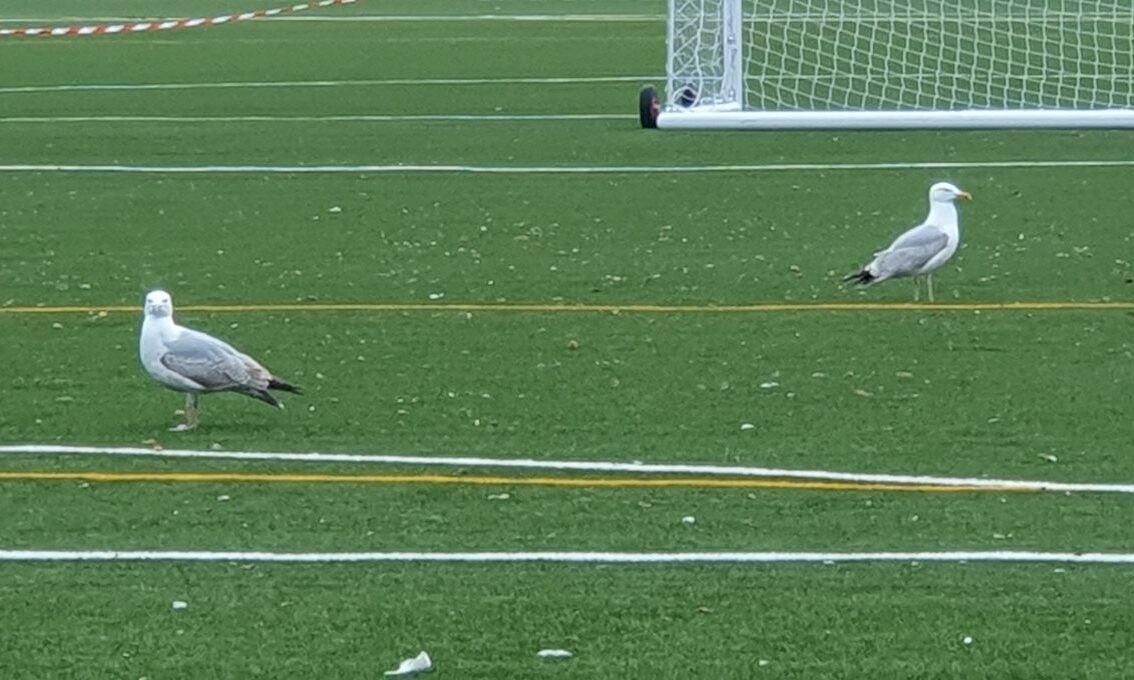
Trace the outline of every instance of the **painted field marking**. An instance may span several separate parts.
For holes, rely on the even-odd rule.
[[[1134,564],[1134,553],[999,551],[882,552],[560,552],[327,552],[323,553],[239,551],[49,550],[0,550],[0,561],[17,562],[220,562],[293,563],[547,563],[624,564],[803,563],[833,564],[850,562],[983,563]]]
[[[0,28],[0,37],[83,37],[132,34],[136,33],[215,26],[277,16],[289,13],[357,3],[361,0],[316,0],[284,7],[207,17],[183,19],[148,20],[82,25],[18,27],[14,28]]]
[[[647,23],[666,21],[666,14],[480,14],[458,15],[367,15],[357,14],[342,16],[281,16],[272,18],[272,21],[343,22],[347,23],[362,22],[512,22],[518,23],[527,22],[610,23]]]
[[[454,15],[391,15],[357,14],[341,16],[325,15],[295,15],[281,14],[252,17],[271,22],[316,22],[361,23],[379,22],[387,23],[446,22],[508,22],[637,23],[660,22],[666,20],[666,14],[609,14],[597,13],[591,14],[576,13],[572,14],[476,14]],[[54,24],[62,21],[81,24],[125,23],[141,21],[135,17],[105,16],[69,17],[58,18],[22,18],[0,19],[0,24]],[[147,20],[154,23],[178,21],[178,18],[164,17]],[[346,3],[358,0],[342,0]]]
[[[125,83],[33,85],[0,87],[0,94],[42,93],[47,92],[150,91],[218,89],[281,89],[304,88],[424,86],[541,85],[566,85],[662,81],[665,75],[641,76],[546,77],[480,78],[414,78],[286,81],[239,81],[129,84]]]
[[[576,22],[658,22],[667,20],[666,14],[483,14],[461,15],[372,15],[359,14],[340,16],[276,16],[273,21],[345,22],[396,22],[497,21],[520,22],[526,21],[549,22],[561,21]],[[1123,12],[1052,12],[1040,14],[1026,12],[1006,13],[976,13],[965,18],[965,23],[996,24],[1025,23],[1031,25],[1078,25],[1087,20],[1127,26],[1134,22],[1134,15]],[[937,24],[943,21],[955,21],[954,17],[944,14],[920,13],[897,14],[879,13],[840,13],[837,20],[842,23],[875,24],[905,23],[910,24]],[[829,23],[833,20],[829,13],[815,12],[792,12],[754,13],[744,16],[744,23],[762,26],[769,24]]]
[[[265,116],[261,115],[243,116],[66,116],[60,117],[50,116],[32,117],[24,116],[0,117],[0,123],[19,124],[116,123],[196,123],[297,122],[301,123],[322,122],[513,122],[638,120],[637,114],[598,114],[397,114],[383,115],[379,114],[304,116]]]
[[[293,165],[186,165],[182,166],[93,164],[0,164],[0,172],[25,173],[111,173],[134,174],[479,174],[502,175],[529,174],[559,175],[566,174],[680,174],[697,173],[851,171],[885,171],[931,169],[1041,169],[1124,168],[1134,166],[1134,160],[1047,160],[924,162],[733,164],[688,166],[489,166],[430,164]]]
[[[610,488],[619,489],[656,489],[660,488],[715,489],[815,490],[830,491],[890,491],[936,493],[984,492],[1001,493],[1036,493],[1037,489],[1006,487],[886,484],[841,482],[807,482],[782,480],[683,478],[636,479],[630,478],[505,477],[493,476],[290,474],[214,473],[135,473],[78,471],[68,472],[46,471],[0,472],[0,481],[80,481],[100,483],[250,483],[265,484],[448,485],[534,487],[590,489]]]
[[[468,78],[412,78],[325,80],[295,81],[239,81],[160,83],[112,83],[0,86],[0,94],[44,93],[49,92],[146,91],[216,89],[283,89],[300,88],[422,86],[479,86],[603,84],[665,82],[664,74],[647,75],[552,77]],[[839,76],[813,75],[781,75],[763,76],[754,80],[773,83],[790,82],[819,82],[872,80],[874,76],[867,74],[844,74]],[[1064,77],[1057,74],[1043,74],[1034,76],[1020,75],[1012,80],[1033,80],[1047,82],[1073,79],[1074,75]],[[905,74],[909,78],[937,77],[935,72]]]
[[[283,14],[262,17],[265,21],[330,22],[543,22],[658,22],[667,20],[666,14],[635,14],[578,13],[574,14],[477,14],[455,15],[377,15],[371,14],[337,15],[289,15]],[[1099,21],[1129,25],[1134,19],[1134,14],[1113,12],[1077,12],[1072,15],[1061,13],[978,14],[966,18],[966,22],[991,23],[1066,24],[1070,22]],[[941,14],[918,13],[900,14],[863,13],[859,14],[840,14],[839,21],[851,23],[938,23],[952,18]],[[830,22],[829,14],[809,12],[778,12],[772,13],[751,14],[745,17],[745,22],[757,24]],[[136,18],[113,16],[91,16],[85,17],[0,19],[0,24],[47,24],[63,21],[82,23],[121,23],[138,20]],[[152,21],[173,21],[178,19],[166,17]]]
[[[990,311],[1025,312],[1060,311],[1134,311],[1134,302],[1021,302],[999,303],[778,303],[743,305],[648,305],[644,304],[604,305],[571,304],[421,303],[297,303],[222,305],[186,305],[177,307],[181,313],[384,312],[467,312],[490,313],[569,313],[722,314],[814,312],[888,312],[933,311],[971,312]],[[107,306],[0,306],[0,315],[75,314],[125,313],[140,314],[140,306],[111,305]]]
[[[798,470],[775,468],[689,464],[656,464],[601,461],[569,461],[447,456],[416,456],[369,454],[254,452],[244,451],[207,451],[147,448],[24,444],[0,446],[0,454],[91,455],[177,459],[280,461],[311,463],[345,463],[375,465],[403,465],[506,468],[511,469],[622,473],[645,475],[661,475],[682,474],[710,477],[801,479],[871,484],[953,486],[989,489],[1028,491],[1134,494],[1134,484],[1097,483],[1076,483],[1041,481],[884,474],[868,474],[818,470]]]

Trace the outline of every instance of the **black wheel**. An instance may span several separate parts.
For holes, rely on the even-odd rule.
[[[639,103],[640,123],[643,128],[651,129],[657,127],[657,119],[660,108],[660,100],[656,89],[652,86],[645,86],[640,90],[639,97]]]

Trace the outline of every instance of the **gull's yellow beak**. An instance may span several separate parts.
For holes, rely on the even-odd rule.
[[[973,200],[972,195],[968,192],[962,191],[957,194],[959,199],[969,200]]]

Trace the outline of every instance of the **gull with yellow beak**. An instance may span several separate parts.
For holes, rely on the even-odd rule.
[[[929,188],[929,212],[923,223],[903,233],[886,249],[876,254],[873,260],[859,271],[843,279],[867,286],[893,278],[913,277],[915,286],[914,300],[918,300],[919,290],[917,276],[926,276],[929,302],[934,302],[932,272],[940,267],[951,258],[959,246],[960,238],[956,200],[972,200],[970,194],[947,182],[939,182]]]

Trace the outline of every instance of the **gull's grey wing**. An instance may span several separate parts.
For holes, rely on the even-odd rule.
[[[947,236],[943,230],[930,224],[922,224],[907,231],[898,237],[887,250],[892,250],[910,248],[926,248],[935,246],[937,251],[943,249],[947,242]]]
[[[947,246],[948,238],[944,231],[931,225],[921,225],[902,234],[889,248],[878,255],[873,264],[872,269],[879,278],[886,278],[909,275],[916,272]]]
[[[253,361],[251,367],[246,361],[246,357],[224,342],[199,332],[187,331],[165,344],[165,352],[161,357],[161,362],[169,369],[201,385],[209,390],[220,390],[247,387],[258,387],[260,372],[265,372]]]

